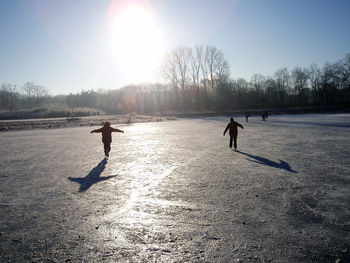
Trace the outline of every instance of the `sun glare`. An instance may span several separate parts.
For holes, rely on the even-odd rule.
[[[142,81],[150,79],[150,74],[153,74],[161,58],[163,51],[163,41],[161,32],[149,7],[145,5],[139,4],[142,2],[128,2],[122,6],[118,7],[110,18],[110,30],[112,49],[117,63],[123,70],[125,74],[132,75],[134,81]]]

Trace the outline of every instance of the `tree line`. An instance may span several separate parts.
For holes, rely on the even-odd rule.
[[[48,89],[41,85],[36,84],[32,82],[28,82],[19,88],[14,84],[6,83],[2,83],[0,87],[0,109],[13,111],[14,110],[26,108],[32,109],[34,107],[41,105],[46,101],[46,97],[48,97]]]
[[[12,111],[42,107],[51,105],[67,107],[73,113],[79,108],[83,107],[93,109],[97,109],[109,114],[121,114],[133,112],[151,114],[174,111],[187,112],[201,110],[223,111],[280,107],[289,106],[324,105],[350,104],[350,52],[337,62],[327,63],[322,67],[313,64],[306,68],[296,67],[290,71],[286,68],[279,69],[271,76],[264,76],[260,74],[255,74],[248,80],[242,78],[236,79],[231,79],[229,65],[222,51],[212,46],[197,46],[193,47],[181,46],[166,54],[161,66],[161,73],[165,83],[137,84],[111,90],[84,90],[79,93],[64,95],[49,95],[48,89],[44,86],[29,82],[20,87],[6,83],[1,84],[0,93],[0,109],[4,111]]]

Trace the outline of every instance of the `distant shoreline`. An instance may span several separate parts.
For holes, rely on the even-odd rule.
[[[26,119],[8,120],[0,120],[0,132],[24,130],[45,129],[78,127],[91,126],[102,126],[104,121],[110,121],[112,125],[121,124],[140,123],[149,122],[172,121],[181,118],[196,118],[207,117],[230,116],[244,116],[245,113],[249,112],[251,116],[260,116],[262,112],[268,112],[269,115],[294,114],[325,113],[350,113],[350,105],[331,105],[329,106],[312,106],[290,107],[276,108],[254,109],[249,109],[217,112],[213,111],[183,112],[170,112],[154,115],[145,115],[133,114],[130,116],[129,114],[119,115],[105,115],[81,117],[51,118]]]
[[[78,117],[56,118],[29,119],[9,120],[0,120],[0,132],[11,131],[27,130],[44,129],[67,128],[77,127],[94,126],[98,126],[103,125],[104,121],[109,121],[112,125],[119,124],[138,123],[167,121],[176,120],[176,117],[161,117],[149,115],[139,115],[135,114],[131,115],[131,119],[129,114],[125,115],[108,115],[96,116]]]

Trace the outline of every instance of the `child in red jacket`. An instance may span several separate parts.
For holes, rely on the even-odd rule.
[[[103,127],[102,128],[91,131],[91,133],[102,133],[102,141],[104,145],[105,156],[108,157],[109,157],[109,153],[111,149],[111,147],[110,145],[112,141],[112,138],[111,133],[113,132],[117,132],[124,133],[124,131],[110,127],[110,122],[105,122]]]

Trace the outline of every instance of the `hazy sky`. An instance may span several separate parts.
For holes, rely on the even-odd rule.
[[[161,55],[180,45],[194,46],[198,44],[215,46],[223,52],[230,65],[231,77],[235,79],[241,77],[249,80],[253,74],[271,75],[279,68],[286,67],[291,70],[296,66],[306,67],[313,63],[323,66],[324,62],[334,62],[344,57],[346,53],[350,53],[350,0],[181,0],[9,0],[0,0],[0,83],[7,82],[20,86],[29,81],[46,86],[52,94],[62,94],[79,92],[84,89],[110,89],[136,83],[161,81],[156,64]],[[141,12],[137,9],[121,13],[128,1],[141,8]],[[139,59],[125,59],[137,55]],[[132,30],[137,36],[128,35]],[[146,60],[153,60],[151,65]]]

